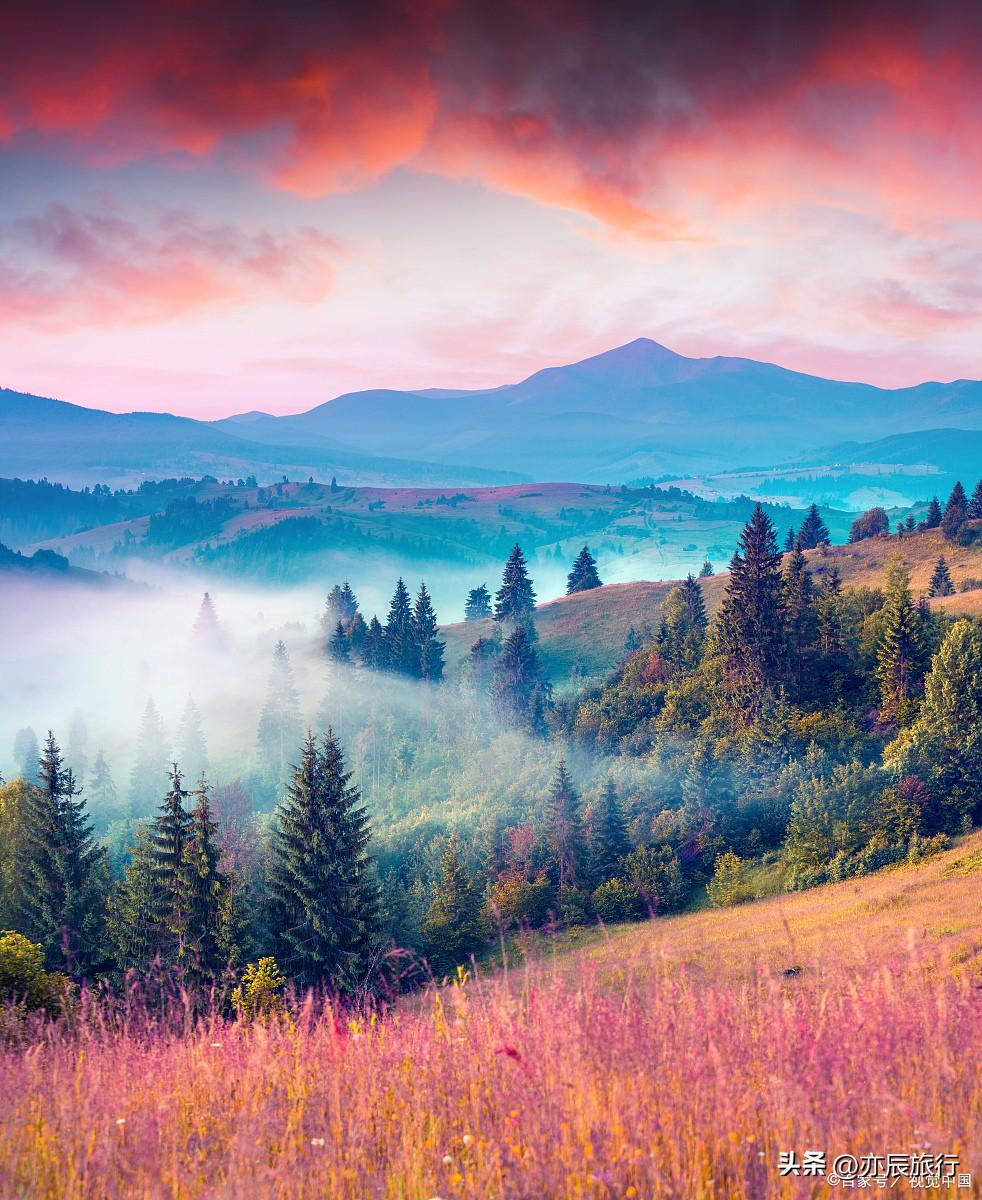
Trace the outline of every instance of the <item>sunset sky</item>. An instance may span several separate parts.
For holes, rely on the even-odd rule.
[[[356,387],[492,386],[647,335],[687,354],[741,353],[824,375],[895,385],[982,374],[982,11],[968,4],[604,3],[563,0],[482,3],[229,4],[22,5],[4,15],[0,89],[0,385],[115,410],[154,408],[211,418],[242,410],[297,411]]]

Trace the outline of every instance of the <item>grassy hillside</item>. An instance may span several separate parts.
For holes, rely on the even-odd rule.
[[[673,582],[641,582],[609,586],[540,604],[535,615],[542,660],[551,680],[558,684],[575,672],[589,677],[609,672],[623,656],[625,641],[632,626],[638,631],[658,629],[660,607]],[[955,588],[972,579],[982,580],[982,545],[958,548],[945,540],[940,530],[929,530],[901,537],[893,536],[809,551],[806,556],[817,581],[834,564],[839,570],[845,587],[882,587],[890,560],[898,556],[911,574],[913,595],[925,595],[938,557],[943,555],[948,563]],[[492,621],[446,626],[447,662],[453,670],[463,661],[476,638],[493,632]],[[931,601],[932,606],[954,614],[982,612],[982,588]],[[728,576],[724,573],[702,580],[708,612],[713,615],[721,602]]]
[[[758,1200],[839,1195],[833,1167],[848,1175],[865,1155],[952,1154],[959,1173],[978,1173],[982,1148],[982,1080],[976,1067],[982,1027],[978,968],[982,937],[977,885],[982,873],[982,836],[974,835],[934,861],[794,897],[622,929],[586,948],[415,997],[379,1014],[296,1008],[288,1019],[241,1023],[216,1014],[199,1023],[151,1021],[135,1002],[117,1023],[83,1012],[75,1029],[56,1029],[34,1046],[10,1037],[0,1044],[0,1069],[8,1102],[0,1134],[0,1193],[48,1200],[124,1196],[194,1198],[253,1195],[305,1200],[549,1198],[553,1200]],[[780,1157],[823,1151],[824,1167],[808,1178],[779,1171]],[[865,1186],[892,1187],[881,1166],[872,1165]],[[895,1195],[909,1195],[911,1181],[901,1177]]]

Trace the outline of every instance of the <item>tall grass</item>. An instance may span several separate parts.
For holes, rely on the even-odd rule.
[[[982,995],[969,973],[946,970],[937,954],[910,950],[856,966],[818,958],[793,978],[767,968],[713,980],[664,961],[626,967],[615,983],[584,961],[579,969],[533,967],[434,991],[383,1014],[346,1015],[302,1005],[284,1020],[248,1025],[214,1017],[195,1023],[156,1022],[138,1005],[114,1013],[90,1005],[73,1028],[51,1026],[40,1040],[8,1044],[0,1054],[0,1196],[61,1198],[170,1197],[504,1198],[667,1197],[737,1200],[826,1194],[822,1182],[778,1175],[778,1153],[818,1148],[830,1154],[951,1153],[978,1169],[982,1110],[978,1047],[982,1044]]]

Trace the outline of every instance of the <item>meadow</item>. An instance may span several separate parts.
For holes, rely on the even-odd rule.
[[[834,1195],[840,1190],[821,1177],[779,1173],[780,1154],[823,1150],[830,1170],[836,1156],[949,1154],[975,1182],[955,1195],[978,1194],[982,1156],[982,1085],[977,1054],[982,1038],[982,923],[978,904],[982,835],[974,834],[927,862],[791,896],[580,935],[584,945],[538,938],[510,949],[508,965],[408,998],[383,1011],[340,1012],[301,1003],[282,1018],[245,1023],[221,1017],[162,1021],[134,1002],[111,1018],[95,1006],[38,1038],[7,1042],[0,1056],[0,1092],[9,1099],[0,1134],[0,1195],[45,1198],[265,1197],[412,1200],[459,1197],[731,1200]]]

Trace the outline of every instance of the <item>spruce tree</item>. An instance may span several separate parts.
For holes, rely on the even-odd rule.
[[[84,784],[88,769],[88,758],[87,754],[88,734],[86,723],[81,713],[76,711],[71,724],[68,743],[65,752],[65,765],[72,770],[76,783],[80,787]]]
[[[491,689],[494,663],[502,648],[499,640],[492,637],[480,637],[472,644],[468,657],[468,683],[480,695],[486,695]]]
[[[286,647],[281,640],[275,645],[271,672],[258,728],[258,746],[260,765],[267,779],[278,785],[286,779],[290,755],[300,739],[302,728],[298,695]]]
[[[191,980],[205,984],[215,981],[236,956],[232,936],[232,898],[229,880],[220,867],[221,851],[216,824],[212,818],[206,782],[202,776],[196,789],[179,870],[177,874],[178,910],[182,922],[178,931],[178,963]]]
[[[368,669],[374,671],[384,670],[386,661],[384,631],[382,625],[374,614],[367,628],[361,650],[362,663]]]
[[[701,658],[707,625],[706,611],[701,588],[696,578],[690,573],[682,584],[674,587],[669,591],[662,606],[662,625],[659,637],[659,649],[676,676],[694,670]]]
[[[901,725],[909,723],[915,712],[915,699],[921,676],[923,662],[922,619],[911,598],[909,575],[899,560],[895,560],[889,568],[883,610],[883,629],[877,653],[877,673],[881,702],[880,714],[882,720]]]
[[[596,884],[614,878],[619,862],[631,849],[626,824],[613,780],[608,780],[604,786],[595,813],[591,832],[590,859],[591,874]]]
[[[30,782],[37,781],[40,762],[40,749],[37,737],[33,729],[28,726],[19,730],[15,736],[13,752],[16,767],[21,777]]]
[[[102,748],[97,751],[93,765],[91,779],[87,790],[93,811],[98,817],[100,824],[107,825],[118,815],[118,793]]]
[[[955,590],[947,563],[943,555],[937,560],[928,589],[928,594],[931,598],[952,595]]]
[[[465,961],[478,944],[480,937],[480,901],[479,896],[469,877],[461,856],[458,836],[452,833],[441,858],[441,876],[438,882],[422,928],[428,956],[438,970],[448,970]]]
[[[434,608],[425,583],[421,582],[413,613],[413,631],[418,659],[417,673],[420,678],[431,683],[439,682],[443,678],[445,642],[441,641],[437,636],[439,628]]]
[[[758,503],[740,538],[740,546],[731,563],[729,583],[717,624],[720,644],[725,659],[731,697],[744,718],[753,721],[759,716],[767,696],[775,691],[783,680],[786,651],[786,617],[780,554],[777,550],[772,523]]]
[[[193,629],[193,637],[196,644],[201,648],[209,651],[220,649],[224,646],[224,632],[219,622],[212,598],[209,593],[205,592],[202,599]]]
[[[596,561],[590,552],[588,546],[584,545],[578,555],[567,578],[566,594],[571,595],[578,592],[595,589],[602,586],[597,569]]]
[[[384,630],[385,664],[387,670],[410,677],[419,677],[419,657],[413,623],[413,615],[409,592],[401,576],[396,584]]]
[[[793,526],[790,526],[785,537],[783,549],[786,553],[790,552],[795,548],[796,542],[796,534]]]
[[[520,624],[515,626],[496,657],[492,666],[490,693],[493,704],[500,718],[507,723],[517,723],[529,732],[538,735],[544,733],[544,713],[551,696],[551,690],[545,680],[534,643],[526,627]]]
[[[982,479],[980,479],[975,488],[971,498],[968,503],[968,518],[974,520],[982,520]]]
[[[910,533],[915,531],[916,527],[915,519],[912,513],[909,514],[904,523],[905,532]]]
[[[158,947],[162,961],[169,966],[180,963],[188,916],[188,900],[183,876],[185,851],[191,836],[192,818],[184,803],[188,795],[178,765],[174,764],[171,773],[171,787],[160,805],[158,814],[150,830],[149,855],[156,902],[156,917],[158,933]]]
[[[956,482],[950,495],[944,511],[941,527],[946,539],[950,541],[955,541],[961,527],[968,518],[968,501],[963,487],[960,482]]]
[[[344,626],[339,619],[328,644],[328,655],[333,662],[345,664],[350,662],[350,654],[348,642]]]
[[[829,543],[830,537],[828,529],[820,515],[817,504],[811,503],[798,535],[797,544],[804,550],[814,549],[824,543]]]
[[[137,741],[136,758],[130,775],[130,803],[133,814],[138,817],[144,817],[153,812],[168,775],[168,762],[169,754],[162,722],[152,696],[146,704]]]
[[[925,528],[930,529],[937,528],[941,525],[943,517],[942,511],[937,496],[931,498],[924,521]]]
[[[798,546],[791,555],[784,576],[784,606],[786,615],[788,648],[790,657],[791,679],[796,697],[800,698],[803,694],[806,675],[812,659],[817,633],[817,616],[814,605],[812,580],[802,548]]]
[[[579,883],[584,865],[583,829],[579,811],[579,798],[566,767],[565,759],[561,758],[551,785],[545,808],[546,838],[550,853],[552,875],[559,893]]]
[[[822,654],[827,657],[839,654],[842,649],[842,626],[841,577],[838,568],[833,565],[826,574],[818,606],[819,637]]]
[[[469,591],[465,605],[465,620],[469,622],[480,620],[491,617],[492,613],[491,597],[486,585],[482,585]]]
[[[324,983],[341,990],[355,990],[364,980],[378,923],[378,900],[367,850],[370,838],[368,820],[357,787],[352,787],[340,744],[330,729],[320,750],[309,733],[285,799],[278,809],[269,882],[274,924],[280,943],[280,961],[302,988]]]
[[[188,696],[179,729],[178,742],[180,760],[188,777],[196,778],[205,774],[208,767],[207,749],[203,731],[200,713],[192,697]]]
[[[528,573],[526,560],[518,543],[515,543],[504,568],[502,584],[495,597],[494,619],[501,621],[506,620],[524,621],[533,615],[535,608],[535,593]]]
[[[714,569],[711,562],[707,557],[704,561],[699,573],[699,578],[708,578],[714,576]]]
[[[109,929],[117,965],[121,972],[147,970],[161,951],[163,897],[155,873],[150,825],[138,823],[134,830],[134,843],[122,878],[111,897],[109,909]]]

